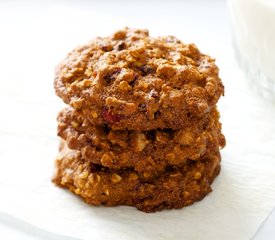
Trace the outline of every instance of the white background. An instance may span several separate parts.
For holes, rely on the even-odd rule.
[[[58,144],[55,117],[57,113],[63,106],[63,102],[54,95],[53,84],[53,74],[55,65],[74,47],[98,35],[105,36],[125,26],[148,28],[152,35],[174,35],[186,42],[195,42],[200,50],[216,58],[225,87],[226,95],[221,100],[219,106],[222,116],[223,127],[227,140],[227,146],[223,151],[223,168],[220,176],[214,185],[214,192],[202,202],[182,211],[163,213],[153,216],[167,216],[167,226],[152,226],[155,232],[148,231],[146,237],[143,231],[139,232],[138,223],[136,228],[131,229],[132,235],[120,233],[115,229],[105,230],[104,235],[112,239],[150,239],[180,239],[189,235],[191,239],[210,239],[247,239],[252,237],[275,205],[275,115],[274,104],[260,97],[249,88],[250,82],[246,79],[237,65],[231,43],[230,21],[226,2],[221,0],[165,1],[102,1],[0,1],[0,114],[0,189],[1,193],[0,224],[1,239],[63,239],[72,239],[63,237],[51,225],[54,207],[40,202],[42,197],[47,197],[47,190],[53,188],[55,198],[48,198],[62,206],[61,200],[72,201],[73,206],[81,205],[81,209],[85,211],[87,207],[76,199],[49,184]],[[175,228],[179,220],[184,222],[191,213],[201,219],[192,218],[194,225],[184,225],[180,229]],[[118,208],[111,210],[98,208],[105,214],[109,225],[117,218],[107,215],[119,212]],[[136,214],[137,221],[143,221],[144,216],[132,209],[130,214]],[[69,220],[71,214],[65,211],[56,216]],[[31,212],[32,205],[28,205],[29,200],[37,199]],[[162,233],[162,229],[170,229],[172,234]],[[75,237],[84,237],[73,231]],[[49,218],[42,221],[42,215]],[[222,225],[214,226],[215,221]],[[227,238],[222,235],[225,230]],[[188,228],[184,233],[184,226]]]

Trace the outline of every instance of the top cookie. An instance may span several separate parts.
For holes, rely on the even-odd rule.
[[[182,128],[189,124],[192,119],[200,117],[210,111],[211,107],[215,105],[224,91],[223,85],[218,75],[218,69],[213,58],[201,53],[194,44],[185,44],[173,36],[153,38],[149,36],[148,31],[125,28],[109,37],[95,39],[88,43],[73,50],[57,67],[54,85],[56,92],[65,102],[84,114],[94,125],[108,124],[114,130],[139,130],[143,131],[160,128],[166,128],[177,129]]]

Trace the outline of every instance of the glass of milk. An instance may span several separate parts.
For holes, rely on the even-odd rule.
[[[232,18],[233,38],[238,60],[240,61],[241,65],[245,70],[248,78],[252,86],[265,96],[275,101],[275,0],[228,0]]]

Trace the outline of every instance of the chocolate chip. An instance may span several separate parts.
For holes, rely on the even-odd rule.
[[[107,124],[104,124],[102,128],[102,130],[104,134],[104,135],[108,135],[110,131],[110,129]]]
[[[158,109],[154,114],[154,118],[156,118],[160,117],[161,113]]]
[[[93,173],[99,171],[101,169],[101,165],[97,164],[92,164],[90,168],[90,172]]]
[[[95,150],[98,152],[102,150],[102,148],[98,146],[97,146],[96,145]]]
[[[171,129],[165,128],[167,129],[163,129],[162,131],[167,134],[168,134],[169,139],[173,138],[175,131]]]
[[[152,141],[156,140],[155,139],[155,133],[157,133],[153,130],[149,130],[151,131],[147,131],[146,134],[147,138]]]
[[[139,107],[139,111],[146,111],[147,109],[147,105],[145,104],[139,104],[138,109]]]
[[[108,84],[112,83],[116,78],[117,76],[121,71],[121,69],[116,69],[116,70],[110,73],[107,73],[104,77],[105,83]]]
[[[120,51],[126,48],[126,43],[122,41],[117,45],[117,50]]]
[[[168,172],[173,172],[174,170],[173,166],[168,165],[168,166],[165,167],[165,171]]]
[[[107,84],[110,84],[114,79],[112,75],[108,74],[105,76],[104,75],[104,79]]]
[[[138,78],[140,76],[136,73],[134,73],[134,75],[133,80],[129,82],[130,86],[132,86],[133,87],[135,83],[135,82]]]
[[[150,66],[148,65],[144,65],[142,66],[141,66],[138,68],[142,73],[143,76],[147,75],[151,73],[153,73],[154,69]]]

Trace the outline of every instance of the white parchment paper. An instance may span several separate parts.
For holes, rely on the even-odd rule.
[[[109,208],[88,206],[75,196],[64,190],[55,187],[51,182],[55,157],[57,152],[58,142],[56,135],[56,114],[63,106],[61,100],[55,97],[52,84],[54,66],[65,54],[71,48],[96,34],[103,35],[126,25],[122,20],[114,22],[106,16],[95,13],[88,16],[85,11],[55,6],[44,13],[35,23],[30,20],[30,26],[24,26],[21,30],[11,23],[6,25],[6,34],[2,39],[0,49],[5,58],[1,58],[2,73],[0,81],[0,105],[1,109],[0,132],[0,214],[21,220],[43,231],[79,239],[174,239],[248,239],[252,237],[259,226],[275,205],[275,105],[257,96],[249,87],[249,83],[235,63],[231,46],[227,41],[220,43],[212,41],[211,37],[207,43],[192,31],[188,31],[189,37],[200,43],[199,47],[216,55],[226,89],[226,95],[219,104],[223,125],[223,131],[227,140],[227,146],[222,152],[222,172],[213,185],[213,191],[202,201],[181,210],[172,210],[146,214],[130,207],[121,207]],[[152,33],[165,34],[172,32],[148,20],[148,27],[156,30]],[[172,33],[182,38],[186,35],[179,29]],[[147,25],[142,21],[141,26]]]

